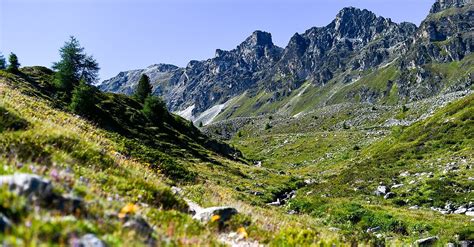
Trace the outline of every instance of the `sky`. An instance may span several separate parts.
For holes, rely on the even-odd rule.
[[[324,26],[330,23],[342,8],[350,6],[368,9],[379,15],[389,18],[396,22],[408,21],[418,25],[427,15],[434,0],[0,0],[0,52],[5,55],[13,52],[17,54],[22,66],[39,65],[49,67],[59,59],[58,50],[71,35],[77,37],[87,53],[93,55],[99,63],[101,80],[107,79],[125,70],[144,68],[155,63],[167,63],[185,67],[190,60],[202,60],[214,57],[216,49],[232,50],[255,30],[262,30],[272,33],[274,44],[285,48],[290,38],[297,32],[301,33],[314,26]]]

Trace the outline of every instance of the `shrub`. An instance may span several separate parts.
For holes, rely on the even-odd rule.
[[[158,123],[164,122],[165,120],[168,116],[168,112],[165,105],[164,101],[160,98],[156,96],[150,96],[145,99],[144,105],[142,111],[147,118],[153,122]]]
[[[140,79],[137,86],[136,90],[134,94],[134,98],[138,101],[142,103],[151,95],[152,91],[152,87],[150,83],[149,77],[147,75],[143,74]]]
[[[92,112],[94,114],[97,101],[95,89],[93,86],[88,85],[84,83],[82,83],[73,90],[71,102],[69,108],[74,112],[81,115],[86,116],[92,116]]]
[[[9,58],[9,64],[7,68],[8,71],[12,73],[18,73],[19,71],[20,63],[18,62],[18,58],[15,53],[10,53]]]

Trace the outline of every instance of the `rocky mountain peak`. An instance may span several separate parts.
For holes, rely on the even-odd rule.
[[[239,44],[239,48],[247,48],[260,47],[258,46],[265,47],[270,47],[274,46],[273,42],[272,41],[272,37],[270,33],[262,31],[257,30],[252,33],[240,46]]]
[[[339,39],[343,38],[354,39],[358,39],[362,41],[367,41],[371,39],[376,33],[380,33],[385,31],[390,28],[390,26],[394,24],[391,20],[381,17],[377,17],[377,15],[370,11],[364,9],[364,10],[352,7],[348,7],[341,10],[337,15],[335,19],[329,26],[334,28],[335,32],[334,33]]]
[[[437,0],[432,7],[430,11],[430,13],[437,13],[447,9],[455,7],[458,8],[466,6],[464,5],[473,4],[474,2],[474,0]]]

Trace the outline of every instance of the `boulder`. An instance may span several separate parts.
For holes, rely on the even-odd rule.
[[[23,196],[25,196],[31,199],[33,198],[46,199],[50,198],[53,194],[53,188],[52,183],[48,180],[41,177],[37,175],[31,174],[16,174],[12,175],[0,176],[0,185],[7,185],[9,190]]]
[[[379,186],[378,186],[375,192],[376,195],[378,196],[382,196],[388,193],[390,190],[387,186],[381,185]]]
[[[376,227],[368,228],[366,232],[369,233],[373,233],[377,232],[381,230],[381,227],[379,226]]]
[[[74,246],[85,247],[106,247],[107,245],[101,240],[96,236],[93,234],[86,234],[77,241],[74,245]]]
[[[153,230],[153,229],[148,223],[146,220],[139,216],[137,216],[129,219],[124,223],[123,228],[126,229],[131,230],[144,237],[148,237],[152,234]]]
[[[474,211],[468,211],[470,212],[466,212],[465,215],[474,217]]]
[[[453,212],[455,213],[453,214],[463,214],[467,212],[467,208],[461,207],[459,208]]]
[[[428,246],[432,246],[437,242],[438,238],[437,236],[432,236],[434,237],[423,238],[425,239],[420,239],[415,241],[415,245],[418,246],[422,247]]]
[[[223,207],[215,207],[205,208],[197,212],[196,213],[193,217],[193,218],[202,222],[207,222],[211,220],[212,216],[216,216],[215,215],[219,216],[219,220],[220,222],[224,222],[228,220],[234,215],[238,214],[238,212],[236,208],[225,206],[221,206]]]
[[[396,194],[392,192],[387,192],[389,193],[385,194],[384,199],[390,199],[396,197]]]
[[[470,247],[474,246],[474,241],[470,241],[464,240],[465,241],[460,241],[459,243],[460,247]]]
[[[8,229],[11,228],[12,224],[11,222],[4,214],[0,213],[0,232],[4,232]]]

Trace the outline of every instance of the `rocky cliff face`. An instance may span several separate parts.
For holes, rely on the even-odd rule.
[[[281,59],[277,65],[273,74],[282,77],[292,76],[299,80],[310,80],[317,84],[323,85],[332,79],[336,74],[352,70],[365,70],[389,62],[398,56],[400,51],[403,47],[399,45],[415,33],[416,25],[408,23],[397,24],[386,18],[378,17],[370,11],[353,8],[345,8],[339,13],[334,21],[324,28],[312,28],[302,34],[295,34],[290,41]]]
[[[255,95],[263,91],[273,93],[272,101],[277,101],[289,95],[306,81],[310,81],[314,86],[321,87],[331,83],[348,84],[357,81],[371,71],[390,66],[396,67],[397,80],[388,80],[383,82],[388,91],[393,87],[397,88],[397,97],[412,100],[428,97],[440,93],[444,86],[441,82],[443,77],[426,68],[426,64],[439,63],[448,63],[461,60],[470,54],[474,47],[473,32],[474,16],[472,0],[438,0],[433,6],[426,20],[418,27],[410,23],[394,23],[390,19],[377,16],[372,12],[355,8],[343,8],[329,25],[322,27],[314,27],[301,34],[296,33],[291,39],[285,49],[275,46],[269,33],[256,31],[235,49],[230,51],[217,50],[214,58],[203,61],[191,61],[184,69],[169,65],[155,65],[143,70],[122,72],[117,76],[104,82],[101,86],[102,90],[131,94],[140,74],[145,73],[149,75],[155,87],[155,93],[163,96],[171,111],[182,111],[186,109],[187,115],[196,116],[214,106],[220,105],[245,92]],[[387,96],[388,92],[377,92],[367,87],[363,87],[358,91],[349,93],[345,96],[349,101],[356,97],[362,101],[374,102],[379,98]],[[468,74],[462,80],[460,90],[472,85],[472,74]]]
[[[272,67],[280,58],[283,49],[274,45],[270,33],[256,31],[235,49],[230,51],[216,50],[216,57],[203,61],[191,61],[184,70],[184,72],[174,90],[170,92],[168,104],[172,110],[179,110],[194,105],[194,113],[198,113],[203,111],[215,104],[223,103],[232,97],[237,95],[254,86],[256,82],[262,79],[260,72]]]

